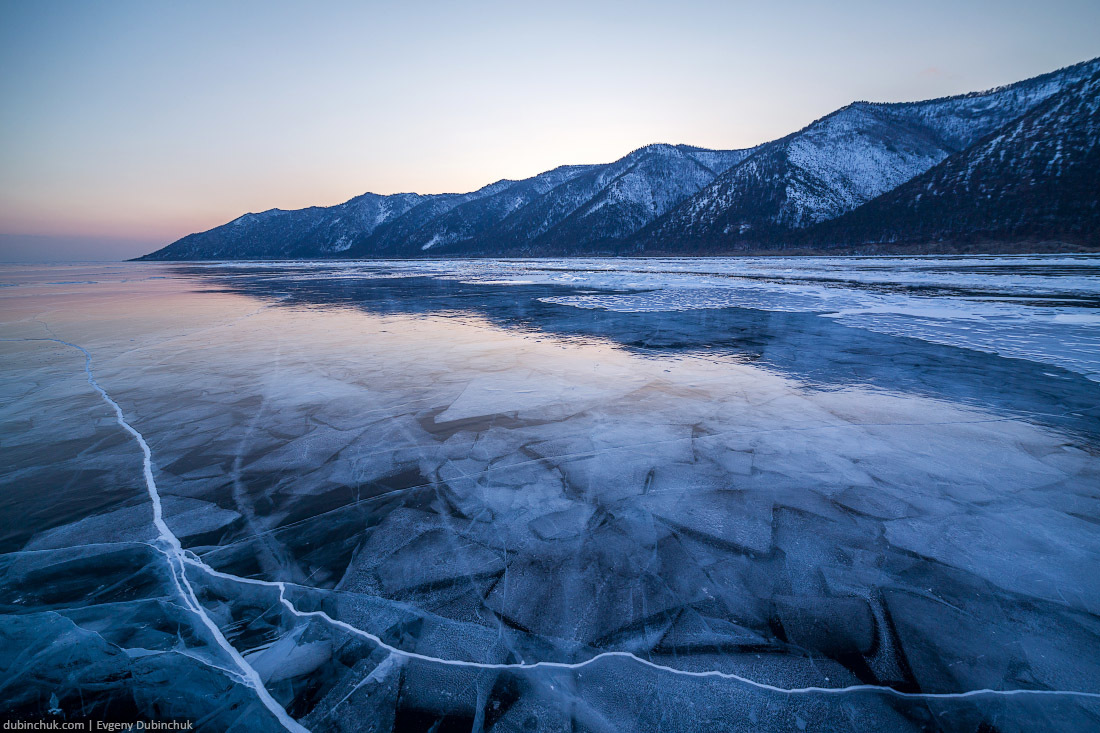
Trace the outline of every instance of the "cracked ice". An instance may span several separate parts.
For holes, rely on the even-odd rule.
[[[871,730],[1089,728],[1100,717],[1100,532],[1096,351],[1082,334],[1100,271],[1095,257],[894,261],[807,260],[792,269],[768,262],[602,261],[239,264],[228,266],[115,265],[7,270],[3,293],[3,482],[0,643],[4,714],[15,717],[188,718],[211,730],[759,730],[791,728]]]

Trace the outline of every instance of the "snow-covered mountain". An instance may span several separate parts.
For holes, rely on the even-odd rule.
[[[566,251],[579,246],[606,245],[611,242],[623,241],[711,182],[719,174],[746,157],[752,150],[714,151],[690,147],[657,144],[644,147],[607,166],[591,171],[554,191],[535,205],[502,222],[501,226],[467,245],[474,247],[493,247],[533,251]]]
[[[225,225],[181,239],[143,259],[260,259],[275,258],[408,256],[505,251],[521,254],[556,246],[579,247],[627,238],[712,181],[714,177],[745,157],[750,151],[716,151],[689,146],[656,144],[641,148],[610,164],[563,166],[522,181],[501,180],[469,194],[424,195],[406,193],[384,196],[367,193],[338,206],[290,211],[275,210],[245,215]]]
[[[1076,213],[1078,224],[1059,223],[1060,186],[1098,169],[1079,161],[1094,160],[1095,129],[1083,120],[1096,110],[1089,102],[1100,58],[986,92],[908,103],[855,102],[784,138],[745,150],[715,151],[684,145],[650,144],[608,164],[563,166],[521,181],[502,180],[467,194],[364,194],[338,206],[248,214],[209,231],[190,235],[144,258],[157,260],[480,255],[513,255],[712,251],[772,248],[803,242],[818,246],[875,238],[906,242],[941,231],[920,218],[932,213],[932,198],[911,188],[936,171],[940,203],[982,195],[962,205],[976,211],[1019,196],[1032,182],[1043,181],[1044,211],[1013,205],[1018,212],[1035,212],[1035,221],[1019,220],[1009,229],[1034,236],[1096,238],[1095,220]],[[1097,196],[1089,178],[1073,206],[1096,207]],[[962,182],[960,165],[985,182],[980,190]],[[898,224],[883,228],[884,218],[904,212]],[[1046,173],[1064,169],[1076,172],[1061,178]],[[1031,147],[1008,147],[1025,138]],[[984,153],[978,148],[1000,146]]]
[[[733,247],[770,246],[790,237],[791,232],[834,219],[894,189],[1015,120],[1052,96],[1078,83],[1100,69],[1100,60],[1094,60],[1012,85],[985,92],[912,103],[853,103],[782,139],[764,145],[660,220],[656,221],[641,237],[647,249],[676,249],[676,245]]]
[[[1100,69],[1092,76],[1053,95],[1015,121],[895,189],[844,216],[813,229],[803,241],[817,245],[913,242],[1052,239],[1100,245]]]

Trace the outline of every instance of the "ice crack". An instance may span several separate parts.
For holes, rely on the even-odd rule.
[[[208,630],[218,646],[227,654],[238,668],[241,680],[254,691],[262,703],[279,721],[286,729],[298,733],[308,733],[307,729],[291,718],[266,689],[257,673],[225,637],[217,625],[206,612],[186,576],[184,551],[179,540],[164,520],[160,495],[153,476],[151,450],[143,435],[128,422],[120,406],[100,385],[95,378],[92,368],[92,359],[89,351],[83,347],[57,338],[44,339],[20,339],[28,341],[47,341],[57,343],[80,351],[85,357],[84,368],[88,383],[114,411],[117,423],[134,438],[142,450],[144,479],[153,509],[153,522],[158,534],[154,547],[164,555],[174,584],[185,605]]]
[[[301,618],[316,618],[352,634],[371,641],[394,657],[439,665],[490,670],[532,670],[536,669],[577,670],[593,665],[602,660],[612,658],[622,658],[664,673],[697,678],[720,678],[736,681],[757,689],[787,695],[810,694],[844,694],[860,692],[871,692],[916,699],[955,699],[983,696],[1049,695],[1100,699],[1100,693],[1066,690],[1020,689],[1000,690],[986,688],[954,693],[903,692],[887,686],[863,684],[840,687],[823,687],[815,686],[788,688],[767,684],[737,674],[714,670],[692,671],[664,665],[626,651],[605,651],[578,662],[560,662],[548,661],[505,663],[492,663],[442,658],[404,650],[389,644],[376,635],[347,623],[333,618],[323,611],[301,611],[286,596],[287,583],[246,578],[218,571],[207,565],[191,553],[186,553],[183,561],[215,577],[233,582],[278,588],[280,602],[295,616]]]
[[[153,475],[151,449],[141,433],[128,423],[121,408],[97,382],[92,371],[90,353],[81,346],[55,338],[45,339],[16,339],[22,341],[49,341],[79,350],[85,357],[84,369],[89,383],[114,412],[119,425],[134,438],[142,450],[144,479],[153,507],[154,525],[159,533],[155,548],[165,556],[174,583],[186,606],[210,632],[217,643],[230,657],[239,669],[243,682],[254,690],[261,701],[289,731],[307,731],[290,717],[265,688],[258,674],[229,642],[203,608],[186,576],[185,565],[190,565],[211,576],[238,583],[271,587],[278,590],[280,603],[295,617],[317,619],[353,635],[367,639],[388,652],[393,660],[413,660],[445,666],[506,671],[543,669],[572,671],[591,666],[605,659],[620,658],[664,673],[696,678],[718,678],[732,680],[760,690],[787,695],[814,694],[845,694],[865,692],[917,699],[958,699],[983,696],[1062,696],[1100,699],[1100,693],[1068,690],[1017,689],[999,690],[986,688],[954,693],[903,692],[890,687],[866,684],[837,687],[814,686],[787,688],[765,683],[733,673],[716,670],[691,671],[664,665],[626,651],[605,651],[578,662],[543,661],[510,663],[492,663],[442,658],[404,650],[389,644],[375,634],[333,618],[323,611],[301,611],[286,597],[287,583],[246,578],[215,570],[192,553],[185,551],[179,540],[164,521],[160,497]]]

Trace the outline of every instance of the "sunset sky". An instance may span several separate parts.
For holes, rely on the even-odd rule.
[[[1100,55],[1100,3],[1095,0],[1031,2],[812,3],[674,2],[437,3],[299,2],[0,2],[0,259],[100,259],[136,256],[249,211],[335,204],[362,193],[467,191],[501,178],[523,178],[564,163],[607,162],[651,141],[725,148],[747,147],[784,135],[853,100],[901,101],[948,95],[1008,83]]]

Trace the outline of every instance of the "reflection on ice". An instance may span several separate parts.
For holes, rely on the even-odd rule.
[[[857,328],[810,313],[731,308],[638,312],[574,307],[585,298],[669,298],[677,277],[711,264],[662,261],[577,268],[445,263],[191,267],[137,265],[65,272],[15,270],[3,292],[4,494],[0,654],[6,715],[79,718],[188,717],[211,729],[412,730],[762,730],[1088,729],[1100,717],[1100,561],[1097,383],[1067,368]],[[1073,297],[1084,298],[1096,277],[1074,259],[1027,262],[1041,283],[1071,277]],[[941,261],[918,275],[940,287],[1018,287]],[[649,293],[585,293],[611,284],[604,277],[669,281]],[[902,275],[908,263],[849,272],[852,290]],[[102,399],[85,379],[83,355],[59,340],[87,349]],[[150,446],[152,485],[145,482],[139,436]],[[958,294],[924,295],[949,311]],[[165,526],[157,528],[151,492],[158,498]]]

